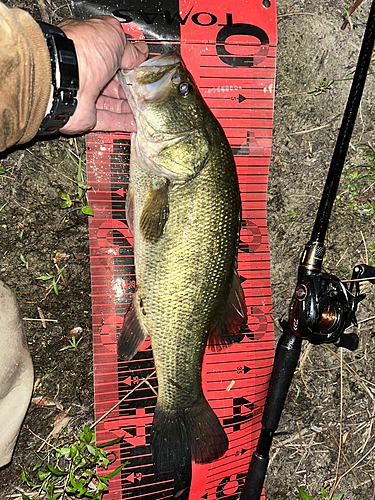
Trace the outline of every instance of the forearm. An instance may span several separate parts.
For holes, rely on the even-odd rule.
[[[40,125],[45,115],[51,92],[51,68],[49,51],[43,35],[37,23],[24,11],[17,9],[8,9],[4,4],[0,3],[0,144],[0,152],[15,144],[22,144],[32,139],[37,133]]]

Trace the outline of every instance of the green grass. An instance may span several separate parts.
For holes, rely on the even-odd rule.
[[[352,165],[346,169],[342,176],[342,183],[344,187],[344,191],[339,194],[336,198],[336,202],[341,201],[347,203],[350,210],[357,212],[361,215],[372,216],[375,214],[375,151],[371,149],[365,152],[365,163]]]
[[[20,477],[23,483],[32,491],[28,494],[22,493],[22,500],[66,500],[74,498],[100,500],[108,490],[109,481],[120,472],[126,463],[122,464],[109,474],[102,474],[116,459],[115,453],[103,450],[108,446],[119,443],[122,437],[100,445],[95,445],[95,431],[86,425],[83,430],[74,435],[71,439],[60,439],[58,444],[50,447],[49,451],[43,456],[38,455],[38,460],[29,476],[23,469]],[[65,433],[69,432],[65,428]]]
[[[297,487],[297,489],[302,500],[315,500],[303,490],[299,487]],[[330,500],[330,498],[327,492],[321,487],[320,489],[321,495],[321,499],[324,500]],[[342,494],[340,494],[335,497],[331,499],[334,500],[340,500],[342,499],[344,495]]]

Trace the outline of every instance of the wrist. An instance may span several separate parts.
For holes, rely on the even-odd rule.
[[[62,29],[42,23],[38,23],[41,29],[45,38],[50,54],[52,81],[51,94],[45,116],[39,128],[38,135],[51,135],[55,133],[66,124],[75,111],[77,104],[76,98],[79,86],[78,69],[77,57],[73,41],[67,38]]]

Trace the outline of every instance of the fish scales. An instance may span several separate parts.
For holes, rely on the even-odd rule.
[[[204,396],[201,381],[202,363],[208,335],[212,343],[231,344],[231,338],[247,320],[243,294],[235,268],[241,204],[235,164],[229,144],[221,127],[204,102],[179,55],[173,52],[150,60],[134,70],[119,75],[137,123],[137,133],[133,135],[130,166],[130,183],[127,202],[127,219],[134,236],[134,248],[137,288],[126,316],[118,343],[118,355],[124,359],[131,359],[140,347],[144,338],[150,335],[158,382],[158,395],[153,424],[151,442],[156,471],[175,470],[176,490],[188,495],[192,458],[199,463],[211,462],[224,454],[228,445],[226,434]]]
[[[234,251],[237,238],[239,203],[236,175],[228,175],[227,166],[231,158],[224,143],[218,153],[194,179],[169,191],[169,217],[163,237],[156,244],[147,244],[139,233],[139,217],[153,175],[132,164],[131,175],[135,203],[134,232],[136,255],[137,295],[143,304],[144,324],[149,331],[157,371],[160,396],[159,402],[171,409],[192,403],[191,399],[201,397],[200,375],[203,355],[206,343],[206,333],[213,319],[225,305],[233,279]],[[170,379],[179,383],[189,394],[189,396],[170,383]]]

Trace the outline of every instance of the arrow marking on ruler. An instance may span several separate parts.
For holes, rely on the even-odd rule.
[[[131,474],[125,478],[126,481],[130,481],[128,482],[134,483],[135,477],[133,472],[132,474]]]

